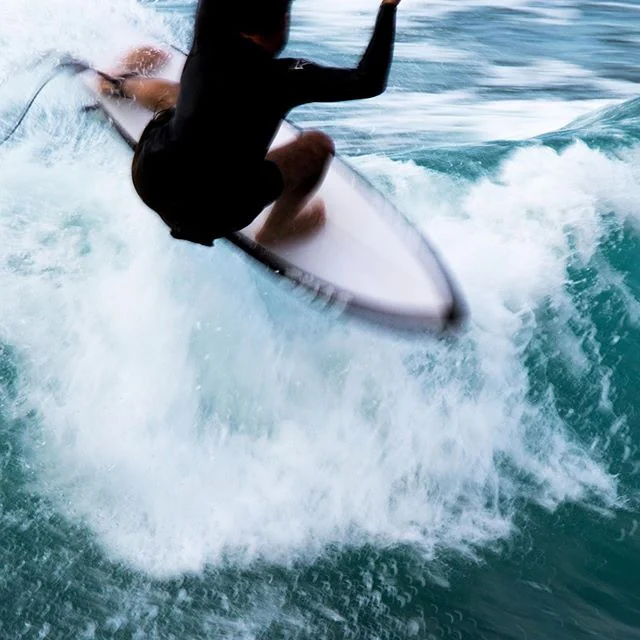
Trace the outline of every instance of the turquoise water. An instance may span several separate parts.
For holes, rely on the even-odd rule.
[[[0,152],[0,637],[74,639],[521,639],[640,638],[639,454],[640,290],[640,2],[404,0],[399,9],[397,54],[387,94],[361,103],[304,107],[291,115],[301,125],[322,127],[335,137],[339,151],[393,200],[438,246],[469,301],[473,316],[460,337],[449,341],[396,337],[333,317],[298,300],[230,247],[202,248],[174,242],[139,203],[129,184],[128,152],[98,116],[80,111],[87,98],[69,77],[50,84],[15,137]],[[49,52],[68,52],[95,61],[138,42],[134,28],[187,46],[194,2],[7,1],[0,11],[0,122],[8,126],[44,72],[36,63]],[[375,3],[297,0],[289,51],[336,63],[352,62],[361,50],[376,10]]]

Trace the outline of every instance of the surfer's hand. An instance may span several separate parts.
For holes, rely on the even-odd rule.
[[[388,5],[397,6],[400,2],[402,0],[382,0],[381,4],[384,5]]]

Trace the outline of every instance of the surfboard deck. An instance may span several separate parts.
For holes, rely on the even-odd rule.
[[[459,327],[466,317],[466,305],[451,275],[430,243],[391,202],[338,154],[334,159],[318,192],[326,204],[326,223],[320,230],[302,239],[282,241],[268,246],[258,243],[255,238],[269,211],[269,206],[246,228],[229,236],[227,240],[279,276],[286,278],[322,300],[325,305],[336,305],[344,313],[387,328],[413,332],[447,333]],[[153,113],[132,101],[103,96],[98,89],[98,78],[92,71],[82,73],[82,80],[112,124],[133,150]],[[170,62],[157,74],[178,82],[185,60],[185,54],[166,46],[161,47],[170,54]],[[273,141],[272,149],[295,138],[301,130],[285,119]],[[102,69],[109,70],[117,66],[117,61],[107,62]]]

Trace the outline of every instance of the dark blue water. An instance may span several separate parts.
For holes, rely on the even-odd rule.
[[[298,300],[229,246],[208,250],[175,243],[139,203],[129,184],[129,152],[102,120],[79,110],[87,98],[74,80],[60,77],[45,91],[13,141],[0,150],[0,638],[78,639],[531,639],[640,639],[639,431],[640,323],[640,6],[639,2],[402,0],[399,11],[396,56],[387,93],[372,100],[340,105],[310,105],[291,114],[298,124],[323,128],[335,137],[339,151],[393,200],[437,245],[467,296],[473,317],[456,341],[406,340],[342,321]],[[68,51],[95,61],[140,42],[140,31],[187,46],[194,2],[29,2],[7,1],[0,10],[0,123],[9,124],[37,82],[40,56]],[[352,64],[363,49],[376,11],[376,3],[297,0],[289,52],[336,64]]]

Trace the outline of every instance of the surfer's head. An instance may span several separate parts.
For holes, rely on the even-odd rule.
[[[289,17],[292,0],[235,0],[235,26],[240,33],[250,38],[270,53],[276,55],[286,46],[289,34]]]

